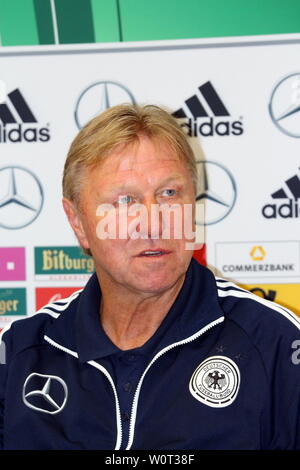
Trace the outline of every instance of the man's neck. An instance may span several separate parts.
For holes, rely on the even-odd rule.
[[[177,296],[184,282],[185,275],[178,279],[174,285],[164,292],[157,294],[136,293],[132,291],[121,289],[119,286],[100,276],[99,280],[102,294],[100,309],[100,319],[104,330],[113,343],[121,349],[124,350],[135,348],[143,345],[156,331],[169,311]]]

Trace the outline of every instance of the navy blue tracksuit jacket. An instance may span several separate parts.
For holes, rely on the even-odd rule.
[[[13,322],[3,333],[0,372],[0,433],[2,449],[159,449],[163,450],[190,449],[300,449],[300,348],[299,319],[287,309],[258,297],[222,279],[216,279],[210,271],[192,260],[182,288],[166,319],[172,320],[140,371],[132,396],[132,402],[126,431],[122,421],[120,393],[116,383],[116,371],[102,358],[97,356],[99,348],[90,346],[101,342],[98,302],[101,294],[96,276],[92,276],[86,287],[68,298],[46,306],[36,314],[26,319]]]

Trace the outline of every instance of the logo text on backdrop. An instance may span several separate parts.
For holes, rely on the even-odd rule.
[[[26,142],[30,143],[35,142],[48,142],[50,139],[50,132],[49,125],[42,127],[38,126],[38,121],[36,117],[20,89],[17,88],[4,96],[4,87],[0,84],[1,92],[0,101],[0,143],[17,143]],[[5,97],[5,101],[1,103],[1,97]]]
[[[232,119],[227,107],[210,81],[206,81],[203,85],[199,86],[197,92],[186,100],[184,106],[176,110],[172,115],[179,119],[184,119],[181,125],[190,137],[196,137],[200,136],[207,137],[216,135],[221,136],[237,136],[242,135],[244,131],[242,119],[236,120]]]

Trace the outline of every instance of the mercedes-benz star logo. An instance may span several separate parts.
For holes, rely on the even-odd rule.
[[[300,73],[294,73],[285,77],[275,86],[270,99],[269,108],[269,112],[272,120],[279,130],[291,137],[300,138]]]
[[[75,121],[79,129],[83,127],[89,121],[94,117],[111,107],[120,104],[129,102],[135,104],[135,100],[132,94],[128,88],[121,84],[113,81],[100,81],[91,85],[82,92],[77,102],[74,115],[75,115]]]
[[[222,221],[231,211],[235,205],[237,191],[235,181],[229,170],[219,163],[212,161],[197,161],[199,179],[198,180],[196,203],[205,202],[205,225],[210,225]],[[203,221],[196,221],[198,225],[203,225]]]
[[[42,186],[34,173],[25,168],[17,166],[7,166],[0,169],[0,227],[8,229],[19,229],[25,227],[33,222],[37,218],[41,211],[44,199]]]
[[[26,378],[23,388],[23,401],[25,405],[32,409],[49,414],[56,414],[62,411],[65,406],[68,396],[68,389],[64,380],[57,376],[40,374],[38,373],[32,373]]]

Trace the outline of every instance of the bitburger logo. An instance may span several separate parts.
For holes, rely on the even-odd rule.
[[[224,356],[211,356],[200,363],[194,372],[190,380],[189,389],[194,398],[206,405],[217,408],[225,407],[232,404],[236,397],[240,386],[240,374],[239,369],[235,362],[229,358]]]
[[[296,218],[300,217],[300,208],[299,204],[300,194],[300,181],[299,174],[296,174],[284,181],[283,186],[270,195],[274,201],[263,206],[262,210],[262,214],[264,218],[269,219],[273,219],[282,218],[287,219]]]
[[[46,142],[50,140],[50,132],[49,127],[39,127],[38,122],[26,100],[22,92],[18,88],[7,94],[6,100],[0,104],[0,143],[41,142]]]
[[[209,81],[198,87],[198,92],[185,100],[184,106],[176,110],[172,115],[176,118],[184,120],[181,125],[190,137],[195,137],[202,136],[207,137],[216,135],[221,136],[227,136],[231,135],[236,136],[243,134],[243,124],[242,120],[233,120],[227,108],[211,82]]]

